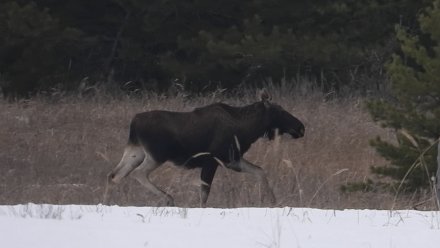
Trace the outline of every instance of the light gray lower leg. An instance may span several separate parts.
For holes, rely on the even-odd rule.
[[[262,168],[248,161],[243,158],[242,157],[238,163],[237,163],[239,167],[240,171],[252,174],[258,177],[264,189],[268,192],[269,196],[269,199],[271,203],[276,203],[276,200],[273,191],[268,182],[266,174]],[[236,166],[238,166],[237,165],[233,165]]]
[[[206,204],[210,190],[210,185],[208,185],[204,183],[202,183],[200,190],[200,207],[202,208],[206,207]]]
[[[153,160],[150,156],[146,156],[145,160],[134,170],[132,172],[130,175],[134,178],[141,184],[153,193],[161,197],[162,197],[166,198],[168,207],[169,206],[174,206],[174,199],[168,194],[154,185],[150,180],[149,177],[150,173],[156,169],[160,166],[160,164]]]

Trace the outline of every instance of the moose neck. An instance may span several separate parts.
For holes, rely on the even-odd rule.
[[[240,143],[242,143],[243,149],[245,148],[248,149],[253,142],[264,135],[269,126],[269,120],[266,108],[262,102],[258,102],[247,106],[242,107],[237,109],[237,117],[239,120],[239,124],[237,127],[239,135]]]

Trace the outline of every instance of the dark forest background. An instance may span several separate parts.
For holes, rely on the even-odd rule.
[[[5,96],[26,96],[37,92],[55,90],[69,90],[98,85],[112,89],[130,91],[141,89],[146,90],[166,90],[172,85],[178,85],[189,91],[204,92],[220,87],[232,88],[285,81],[294,84],[301,77],[324,91],[357,91],[365,94],[382,88],[385,77],[383,66],[399,48],[395,32],[396,25],[407,28],[409,33],[417,31],[417,13],[432,2],[424,0],[340,0],[334,1],[244,0],[240,1],[176,0],[33,0],[2,0],[0,4],[0,87]]]

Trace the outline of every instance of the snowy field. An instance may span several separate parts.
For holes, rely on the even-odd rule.
[[[348,210],[341,211],[298,208],[267,208],[207,209],[185,208],[97,206],[63,205],[45,205],[25,204],[27,205],[0,206],[0,247],[11,248],[18,247],[31,248],[91,247],[95,248],[128,247],[181,247],[202,248],[215,247],[223,248],[232,247],[314,247],[319,248],[326,247],[345,248],[363,247],[430,248],[440,248],[440,212],[403,210],[398,211]]]

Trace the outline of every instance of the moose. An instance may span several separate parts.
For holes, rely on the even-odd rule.
[[[190,112],[176,112],[155,110],[136,114],[132,120],[130,126],[128,143],[125,148],[121,161],[108,175],[108,183],[118,184],[122,179],[129,175],[153,193],[165,199],[167,205],[174,206],[174,198],[157,187],[149,179],[149,174],[167,161],[186,168],[201,168],[201,176],[200,200],[201,206],[205,206],[216,170],[220,166],[239,172],[245,172],[255,175],[270,194],[270,199],[274,204],[275,198],[269,184],[266,175],[262,168],[246,160],[243,156],[257,139],[266,137],[272,140],[277,135],[288,134],[296,139],[304,136],[305,128],[303,123],[280,106],[271,102],[271,98],[266,90],[261,92],[260,101],[241,107],[236,107],[221,103],[216,103],[203,107],[197,108]]]

